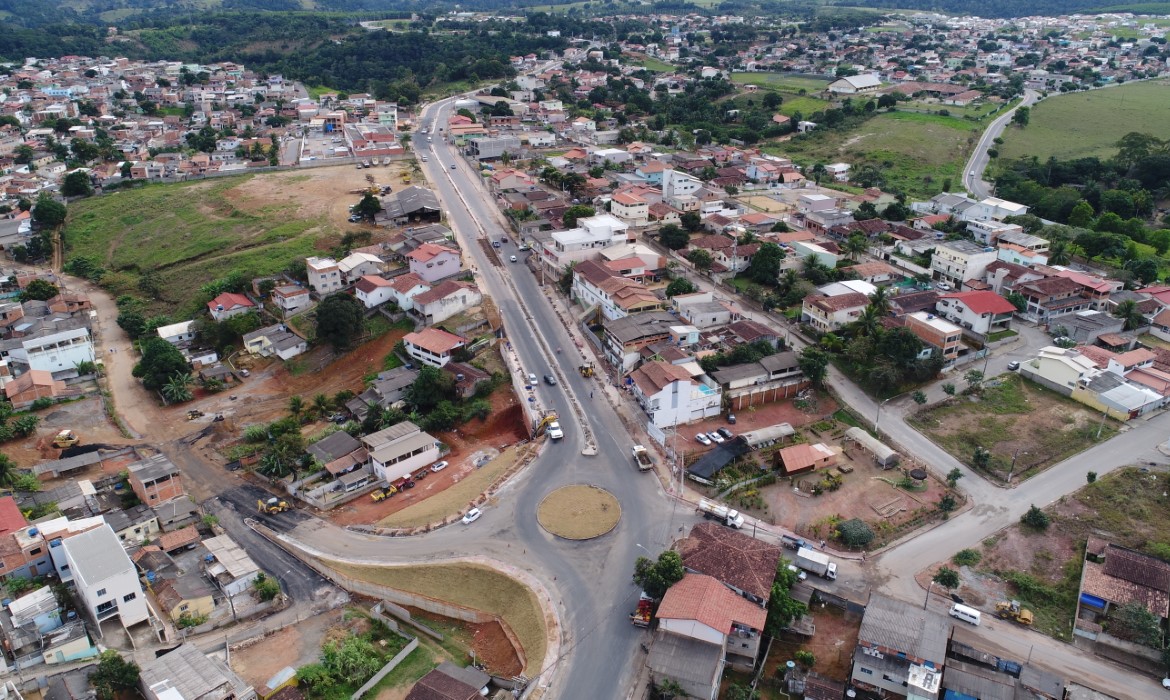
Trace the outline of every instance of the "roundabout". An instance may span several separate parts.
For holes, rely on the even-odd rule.
[[[621,518],[621,508],[617,499],[610,492],[595,486],[584,484],[575,484],[558,488],[547,495],[538,506],[537,519],[543,529],[560,538],[571,540],[587,540],[602,536],[613,530]]]

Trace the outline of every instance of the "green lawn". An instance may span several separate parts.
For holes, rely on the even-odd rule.
[[[307,91],[313,100],[318,100],[322,94],[344,92],[325,86],[306,86]]]
[[[1116,154],[1116,142],[1128,132],[1148,133],[1163,139],[1170,138],[1170,81],[1161,80],[1135,83],[1109,88],[1049,97],[1033,108],[1029,125],[1025,129],[1009,128],[1004,135],[1005,142],[1001,150],[1003,159],[1012,159],[1022,156],[1036,156],[1043,161],[1052,156],[1062,159],[1096,156],[1106,157]]]
[[[806,165],[844,161],[852,164],[855,170],[864,165],[874,165],[885,174],[887,188],[897,188],[911,197],[927,197],[938,193],[945,178],[957,182],[972,145],[977,139],[983,125],[979,122],[953,117],[906,112],[881,113],[854,127],[840,130],[820,130],[769,146],[767,150]]]
[[[830,81],[826,79],[820,79],[780,73],[754,72],[732,73],[732,81],[738,84],[752,84],[762,87],[771,88],[787,92],[798,93],[802,88],[810,93],[818,92],[825,89]]]
[[[65,233],[68,259],[86,255],[108,270],[102,284],[116,294],[142,295],[136,284],[143,271],[155,270],[163,280],[163,298],[155,310],[160,312],[193,311],[199,287],[236,269],[255,276],[280,272],[293,260],[315,254],[317,239],[333,235],[337,232],[325,221],[291,218],[287,207],[277,205],[245,211],[237,206],[233,190],[255,177],[282,177],[278,175],[247,175],[200,182],[148,185],[128,191],[83,200],[71,205]]]
[[[675,66],[650,56],[647,56],[634,62],[644,67],[648,70],[656,72],[672,72],[676,70]]]

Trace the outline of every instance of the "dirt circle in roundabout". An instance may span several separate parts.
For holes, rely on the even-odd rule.
[[[548,494],[540,503],[537,514],[538,521],[545,530],[561,538],[572,540],[583,540],[595,538],[608,533],[616,526],[621,516],[621,507],[615,496],[608,491],[592,485],[577,484],[562,487]]]

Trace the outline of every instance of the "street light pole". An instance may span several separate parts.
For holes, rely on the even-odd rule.
[[[928,588],[926,595],[926,599],[924,601],[923,609],[926,610],[934,581],[933,582],[933,578],[929,583]]]
[[[1017,448],[1014,453],[1013,456],[1007,479],[1007,484],[1010,486],[1012,478],[1014,474],[1014,469],[1018,457],[1021,452],[1021,448]],[[1027,455],[1029,453],[1025,452],[1023,454]]]
[[[879,403],[877,414],[875,421],[874,432],[877,433],[879,432],[880,420],[881,414],[885,404],[894,398],[901,395],[901,394],[895,396],[887,398]]]

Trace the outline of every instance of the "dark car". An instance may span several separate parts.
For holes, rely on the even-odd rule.
[[[552,374],[547,374],[544,376],[544,380],[548,385],[553,386],[557,385],[556,379]]]
[[[734,435],[732,431],[725,427],[721,427],[717,429],[717,433],[726,439],[731,439]]]
[[[964,600],[958,595],[954,593],[951,593],[950,596],[955,603],[960,604],[964,604]]]
[[[456,164],[452,163],[450,166],[451,169],[456,169]]]
[[[401,488],[404,489],[408,489],[412,488],[416,485],[414,481],[412,480],[408,480],[403,484]]]

